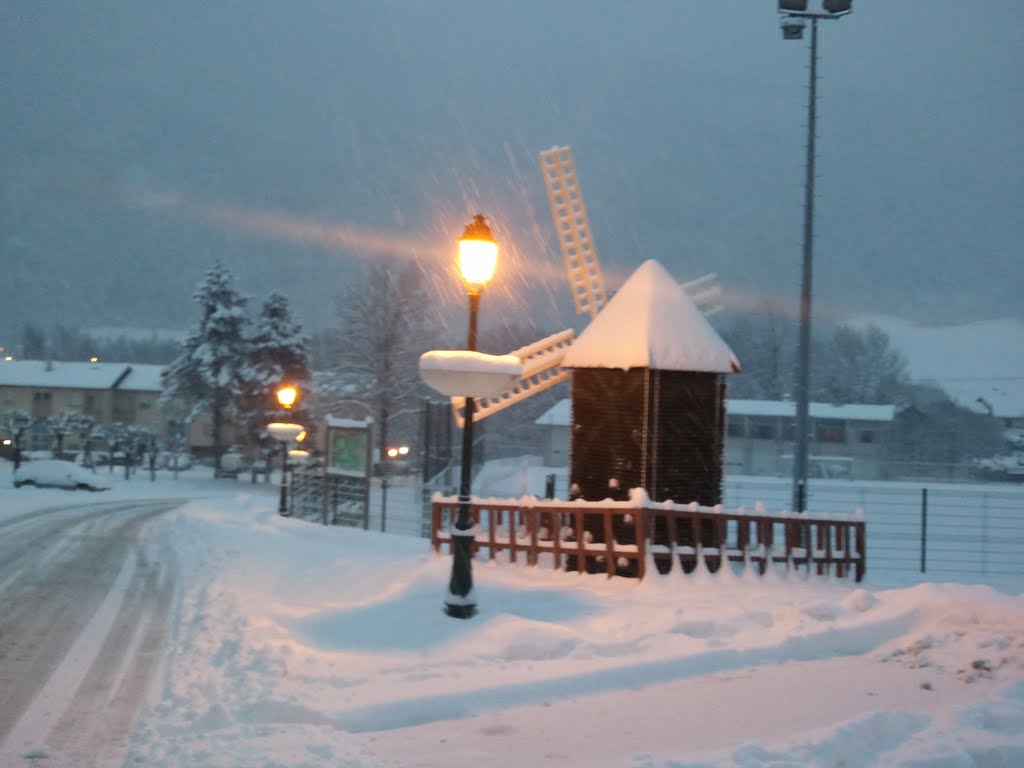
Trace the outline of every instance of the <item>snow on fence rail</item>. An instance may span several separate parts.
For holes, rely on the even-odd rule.
[[[687,573],[695,569],[700,560],[709,571],[716,572],[724,560],[754,568],[762,575],[775,565],[847,579],[851,574],[858,583],[864,577],[867,563],[865,523],[853,517],[758,513],[649,501],[642,491],[629,502],[548,501],[529,498],[517,500],[477,499],[471,505],[471,516],[475,526],[474,553],[486,548],[491,560],[504,552],[513,564],[522,556],[528,565],[546,564],[555,569],[643,578],[651,562],[660,573],[668,573],[676,563]],[[449,527],[454,524],[459,507],[458,498],[435,496],[432,505],[431,541],[435,552],[452,543]]]

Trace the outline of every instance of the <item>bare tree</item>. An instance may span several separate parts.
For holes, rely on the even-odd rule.
[[[863,329],[842,325],[834,330],[830,342],[822,351],[821,359],[816,365],[816,385],[812,391],[813,397],[827,402],[893,404],[905,399],[909,384],[909,377],[904,356],[891,347],[888,335],[875,325]]]
[[[398,424],[409,430],[411,439],[415,434],[419,400],[424,390],[418,375],[418,357],[429,348],[433,323],[423,321],[431,309],[419,265],[410,264],[401,269],[375,264],[367,268],[362,281],[350,285],[337,305],[339,328],[336,344],[336,364],[330,377],[320,385],[320,399],[341,398],[357,399],[368,403],[374,415],[378,455],[383,462],[388,447],[392,426]]]

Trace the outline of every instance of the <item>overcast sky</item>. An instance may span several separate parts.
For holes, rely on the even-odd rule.
[[[2,258],[11,278],[0,286],[0,296],[15,316],[38,317],[41,295],[50,296],[47,318],[81,321],[169,324],[178,313],[160,302],[183,302],[214,258],[225,258],[255,294],[278,286],[301,302],[307,322],[322,324],[330,303],[361,260],[418,256],[437,268],[439,292],[450,283],[451,242],[472,213],[487,212],[501,232],[506,282],[493,287],[503,311],[560,312],[567,301],[563,278],[539,278],[559,262],[535,153],[556,143],[573,146],[602,263],[613,286],[651,256],[683,280],[717,270],[739,306],[770,299],[791,303],[798,294],[808,46],[782,40],[773,1],[645,2],[510,0],[487,2],[271,2],[267,0],[73,3],[8,0],[0,12],[0,90],[5,118],[0,123]],[[986,3],[856,0],[851,16],[822,25],[816,278],[821,312],[889,311],[929,320],[1024,314],[1022,261],[1024,9],[1013,0]],[[125,271],[128,265],[151,271],[155,282]]]

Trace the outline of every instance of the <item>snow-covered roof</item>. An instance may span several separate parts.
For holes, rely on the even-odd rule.
[[[738,372],[739,362],[729,347],[713,328],[681,286],[657,261],[648,260],[637,269],[567,351],[563,368],[612,368],[619,369],[646,368],[669,371]]]
[[[545,412],[535,420],[536,424],[548,426],[568,426],[571,421],[571,398],[563,398]]]
[[[84,333],[92,339],[104,341],[116,341],[122,339],[133,341],[154,342],[183,342],[189,333],[185,330],[177,329],[110,326],[98,326],[84,329]]]
[[[166,367],[160,365],[144,364],[131,364],[128,375],[117,388],[126,391],[162,391],[162,374]]]
[[[0,361],[0,386],[82,389],[107,389],[116,388],[129,391],[161,391],[160,375],[165,367],[158,365],[97,362],[75,362],[28,360]]]
[[[850,421],[873,421],[886,422],[894,420],[895,408],[891,405],[864,405],[860,404],[834,405],[813,402],[808,404],[811,418],[830,419],[842,419]],[[796,418],[796,403],[786,401],[732,400],[726,399],[725,404],[727,413],[733,415],[758,416],[784,416]],[[559,401],[535,420],[536,424],[546,426],[569,426],[571,422],[571,400],[566,398]]]
[[[841,419],[851,421],[893,421],[896,408],[892,405],[850,404],[838,405],[812,402],[807,405],[811,418],[830,419]],[[780,401],[728,399],[725,402],[726,412],[731,415],[796,417],[796,403],[791,401]]]

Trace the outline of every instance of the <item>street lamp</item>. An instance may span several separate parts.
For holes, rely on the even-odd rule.
[[[294,443],[300,442],[304,439],[306,432],[304,425],[291,422],[274,422],[267,425],[267,432],[282,445],[282,472],[278,513],[287,517],[287,476],[289,447]],[[282,385],[276,392],[278,403],[287,411],[291,409],[297,401],[300,393],[298,388],[292,385]]]
[[[806,20],[810,20],[811,31],[805,184],[802,269],[798,371],[796,386],[797,410],[793,474],[793,510],[803,513],[806,508],[809,423],[809,390],[811,305],[812,285],[816,118],[817,74],[817,26],[820,19],[834,20],[849,14],[853,0],[823,0],[822,12],[807,11],[808,0],[777,0],[784,40],[801,40]]]
[[[474,398],[470,396],[465,401],[460,484],[458,513],[455,525],[451,532],[453,559],[452,572],[445,607],[446,614],[452,618],[468,619],[476,613],[476,600],[472,585],[471,554],[474,526],[471,517],[471,475]],[[460,273],[466,286],[469,300],[469,323],[467,349],[475,353],[477,342],[477,324],[480,301],[484,288],[493,275],[496,267],[498,248],[485,216],[477,214],[466,227],[458,244],[458,261]]]

